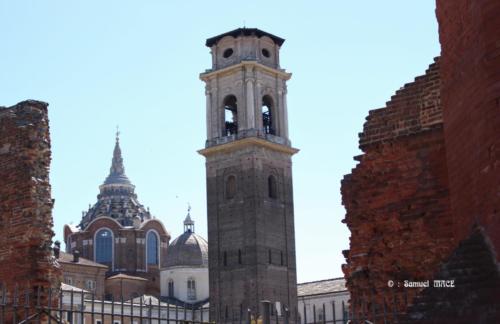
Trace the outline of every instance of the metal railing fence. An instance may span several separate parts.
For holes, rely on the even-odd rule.
[[[180,324],[184,323],[209,324],[209,307],[196,307],[189,305],[174,305],[162,302],[160,298],[149,297],[146,299],[138,298],[127,300],[105,300],[83,290],[67,290],[51,288],[46,289],[40,288],[22,290],[17,288],[12,291],[7,291],[4,287],[0,289],[0,324],[48,323],[81,324],[165,324]]]

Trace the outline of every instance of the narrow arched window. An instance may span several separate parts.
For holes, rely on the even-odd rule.
[[[273,113],[273,101],[271,97],[267,95],[262,98],[262,114],[263,128],[265,133],[267,134],[271,134],[275,135],[276,134],[275,127],[275,123]]]
[[[275,199],[277,198],[277,184],[276,177],[272,175],[271,174],[268,178],[268,197]]]
[[[196,283],[194,279],[193,278],[189,278],[187,282],[187,299],[190,300],[196,300]]]
[[[233,199],[236,193],[236,177],[233,175],[231,175],[227,177],[225,187],[225,191],[226,199]]]
[[[223,265],[226,266],[227,266],[227,253],[225,250],[223,253]]]
[[[174,281],[171,279],[169,279],[168,284],[168,297],[174,297]]]
[[[240,249],[238,251],[238,263],[241,264],[242,264],[242,253]]]
[[[225,121],[224,128],[224,136],[227,136],[236,134],[238,130],[238,121],[237,100],[234,95],[229,95],[223,100],[224,112]]]
[[[100,229],[96,234],[95,245],[96,243],[95,252],[95,262],[102,263],[110,265],[112,264],[113,250],[113,236],[111,231],[107,229]]]
[[[268,263],[271,264],[272,264],[272,253],[270,249],[268,251]]]
[[[149,231],[147,235],[147,264],[150,265],[158,265],[158,239],[157,235],[153,231]]]

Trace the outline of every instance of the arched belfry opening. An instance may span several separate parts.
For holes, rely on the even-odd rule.
[[[268,134],[276,135],[276,130],[274,117],[273,110],[274,112],[273,102],[272,98],[268,95],[265,95],[262,99],[262,114],[263,128],[265,133]]]
[[[238,128],[238,119],[237,102],[237,98],[233,95],[227,95],[223,102],[225,123],[224,124],[224,136],[228,136],[232,135],[237,134]]]

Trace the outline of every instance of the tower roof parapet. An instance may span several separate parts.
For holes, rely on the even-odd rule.
[[[219,40],[220,40],[226,36],[238,37],[245,36],[255,36],[259,38],[263,36],[266,36],[272,39],[274,43],[280,46],[284,43],[285,39],[279,37],[269,33],[256,28],[248,28],[244,27],[242,28],[238,28],[234,30],[206,39],[206,46],[211,47],[217,44]]]

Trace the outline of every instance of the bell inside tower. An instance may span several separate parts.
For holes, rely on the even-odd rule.
[[[225,126],[224,133],[226,137],[232,135],[237,134],[238,129],[238,125],[237,121],[238,119],[237,104],[237,100],[234,95],[230,95],[225,98],[224,102]]]
[[[272,98],[267,95],[263,97],[262,102],[262,117],[264,132],[267,134],[277,135],[276,134],[274,123],[274,119]]]

